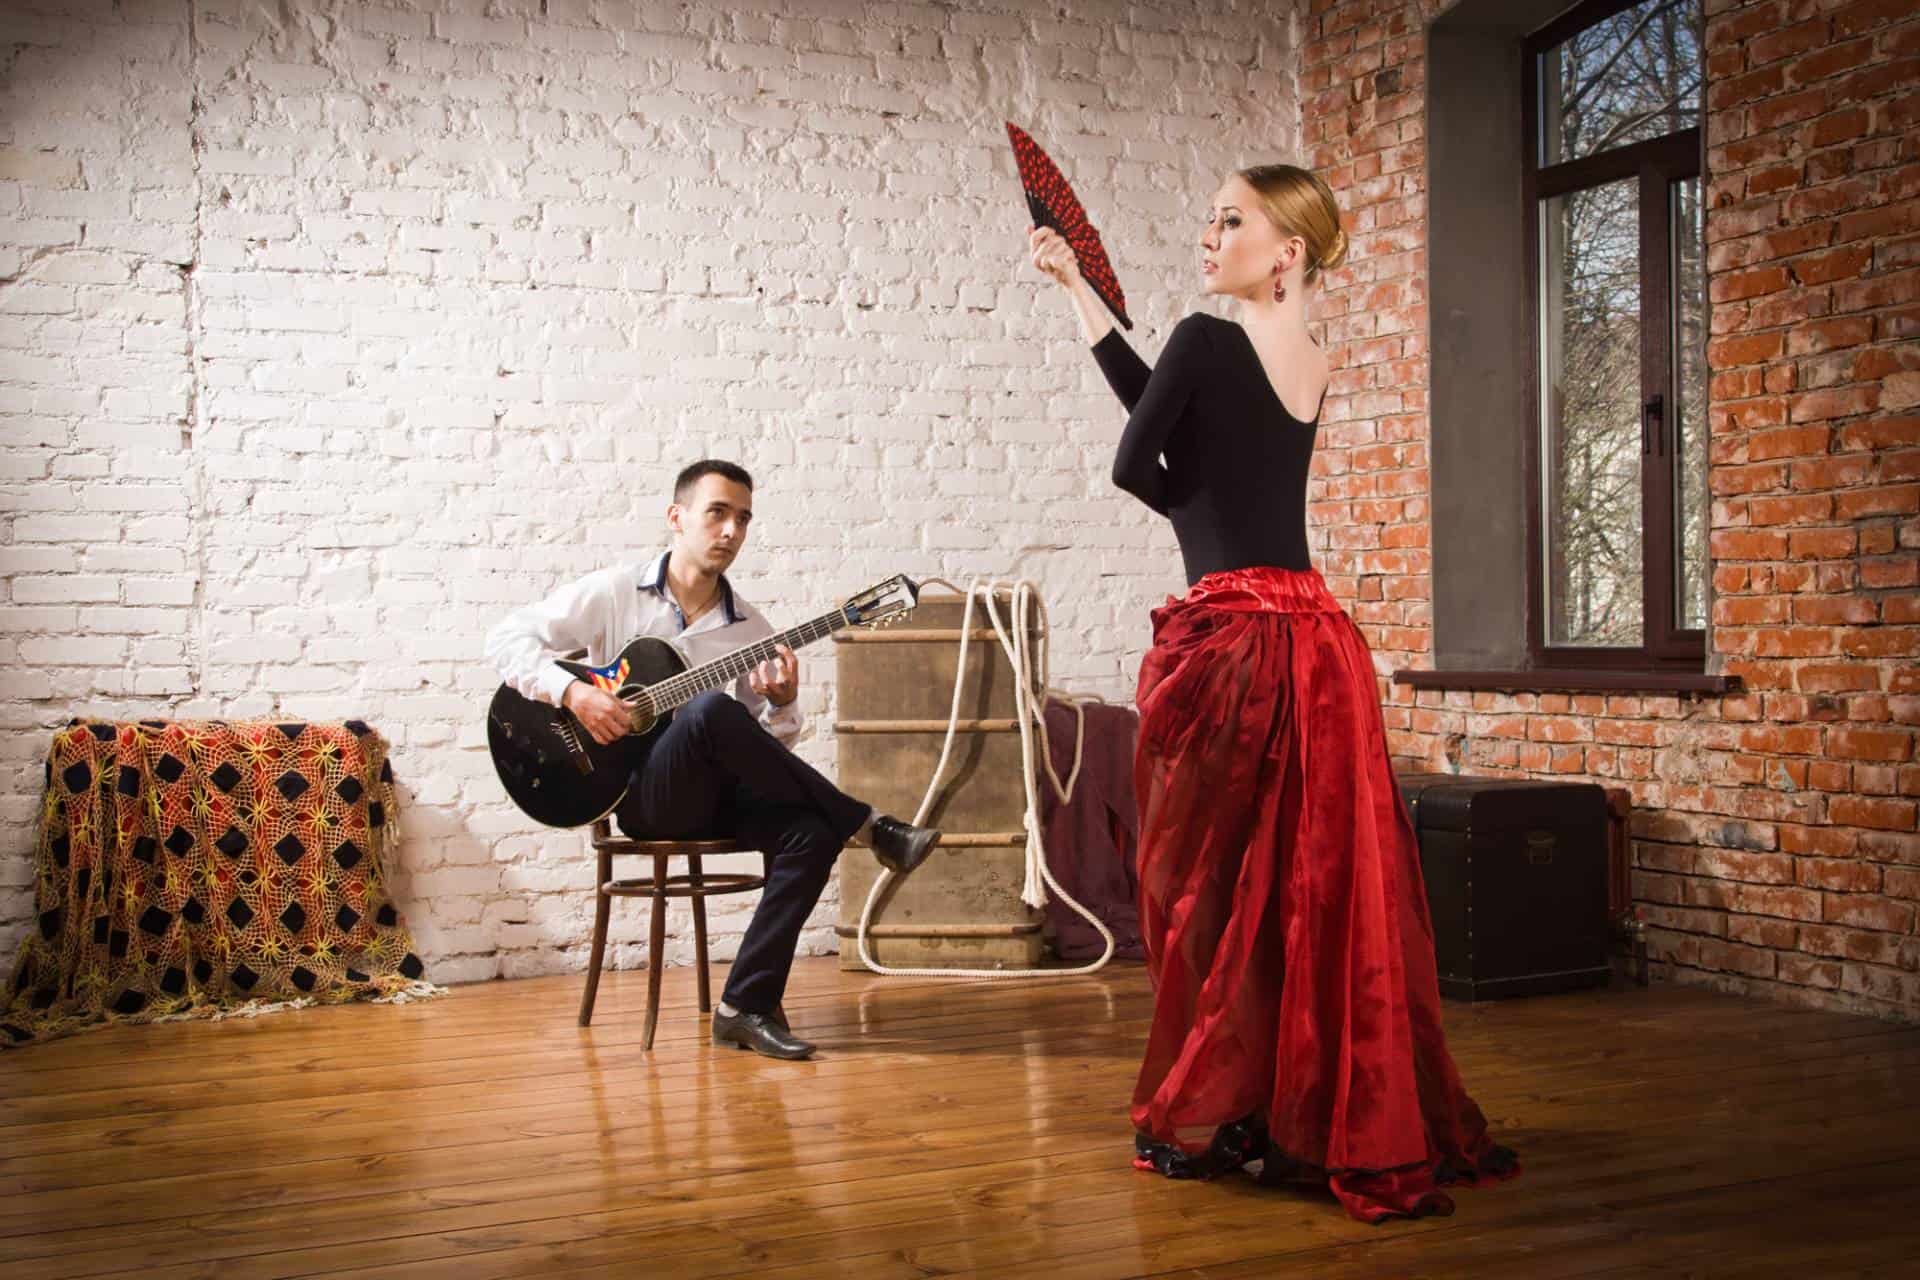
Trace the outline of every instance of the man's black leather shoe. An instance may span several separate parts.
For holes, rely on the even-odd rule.
[[[729,1016],[716,1010],[712,1016],[711,1033],[712,1042],[717,1045],[729,1044],[774,1058],[790,1060],[807,1058],[815,1052],[815,1045],[795,1037],[787,1028],[768,1014],[742,1012]]]
[[[873,851],[878,861],[889,870],[897,874],[909,873],[923,862],[940,842],[941,834],[937,829],[917,827],[885,815],[876,815],[873,821],[870,838]]]

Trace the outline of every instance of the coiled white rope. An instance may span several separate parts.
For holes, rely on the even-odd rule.
[[[1062,805],[1070,800],[1082,764],[1085,728],[1084,701],[1046,687],[1044,668],[1037,670],[1029,639],[1036,603],[1044,626],[1045,608],[1032,581],[973,580],[965,593],[949,581],[934,577],[922,585],[941,585],[965,597],[952,702],[942,751],[912,823],[924,826],[945,776],[960,718],[976,600],[982,604],[1014,675],[1015,718],[1020,735],[1025,797],[1025,878],[1020,899],[1037,910],[1046,904],[1048,890],[1095,927],[1104,940],[1104,950],[1097,960],[1075,967],[1039,969],[988,969],[893,967],[879,964],[870,953],[869,932],[876,906],[895,874],[883,868],[864,904],[856,936],[860,959],[870,970],[885,976],[942,977],[987,981],[1035,977],[1067,977],[1088,975],[1106,966],[1115,951],[1115,938],[1104,923],[1060,886],[1047,863],[1039,815],[1038,775],[1034,764],[1037,737],[1039,762]],[[1073,764],[1063,785],[1052,765],[1044,717],[1045,705],[1049,695],[1072,704],[1076,715],[1076,739]],[[1003,591],[1010,593],[1011,627],[1003,624],[994,595]]]

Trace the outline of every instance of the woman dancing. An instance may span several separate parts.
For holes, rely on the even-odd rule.
[[[1277,164],[1239,171],[1220,186],[1199,241],[1205,292],[1238,300],[1238,323],[1195,313],[1179,322],[1152,370],[1133,353],[1080,273],[1073,251],[1051,228],[1031,232],[1032,263],[1069,291],[1096,361],[1130,414],[1113,467],[1115,483],[1173,522],[1191,590],[1152,613],[1153,642],[1138,679],[1141,921],[1155,993],[1151,1033],[1132,1103],[1138,1165],[1175,1177],[1208,1177],[1259,1159],[1262,1182],[1325,1181],[1353,1216],[1366,1221],[1452,1212],[1440,1185],[1511,1177],[1519,1168],[1512,1152],[1491,1143],[1482,1113],[1464,1091],[1442,1035],[1432,935],[1416,841],[1392,775],[1369,647],[1310,563],[1304,523],[1309,464],[1330,369],[1307,331],[1306,289],[1346,255],[1333,193],[1312,172]]]

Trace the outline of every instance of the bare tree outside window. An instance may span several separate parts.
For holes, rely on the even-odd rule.
[[[1576,10],[1530,42],[1536,93],[1533,177],[1539,356],[1538,560],[1544,617],[1534,643],[1554,649],[1673,651],[1675,635],[1705,625],[1706,573],[1705,307],[1697,146],[1702,79],[1703,19],[1698,0],[1648,0],[1632,7],[1596,0],[1584,25]],[[1670,144],[1690,139],[1691,154]]]
[[[1698,630],[1706,627],[1709,525],[1707,404],[1708,382],[1706,351],[1710,322],[1704,264],[1704,213],[1698,176],[1671,184],[1673,275],[1675,283],[1675,371],[1678,444],[1676,475],[1676,503],[1680,524],[1677,534],[1676,613],[1683,629]]]
[[[1542,214],[1544,413],[1550,644],[1637,647],[1642,641],[1642,519],[1639,422],[1640,290],[1637,183],[1626,179],[1549,199]]]
[[[1702,69],[1703,16],[1697,0],[1650,0],[1585,27],[1543,57],[1543,111],[1540,164],[1551,165],[1608,151],[1624,145],[1694,127],[1699,122]]]

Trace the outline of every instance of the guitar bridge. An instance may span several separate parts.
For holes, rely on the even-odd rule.
[[[584,775],[591,774],[594,770],[593,760],[580,741],[576,723],[570,720],[562,720],[557,727],[557,731],[566,745],[578,771]]]

